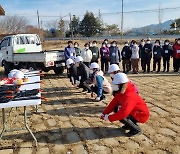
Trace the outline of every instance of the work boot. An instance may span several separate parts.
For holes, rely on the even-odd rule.
[[[130,130],[130,127],[126,125],[123,125],[121,128],[125,130]]]
[[[141,134],[141,130],[135,129],[131,129],[127,134],[126,132],[127,137],[132,137],[133,136],[140,135]]]

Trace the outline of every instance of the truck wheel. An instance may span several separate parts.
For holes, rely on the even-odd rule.
[[[11,70],[12,68],[13,70],[12,64],[8,63],[9,62],[4,62],[4,71],[5,75],[8,75]]]
[[[64,72],[64,68],[58,67],[60,68],[55,68],[54,71],[56,75],[59,75],[63,73]]]

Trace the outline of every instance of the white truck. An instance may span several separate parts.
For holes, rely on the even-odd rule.
[[[36,70],[38,69],[47,72],[50,70],[54,70],[55,74],[62,74],[64,70],[65,66],[65,60],[64,51],[62,50],[57,50],[43,51],[42,48],[41,42],[39,36],[35,34],[16,34],[18,35],[13,35],[7,36],[3,38],[0,44],[0,66],[4,67],[5,74],[8,74],[9,71],[13,69],[18,69],[22,68]]]

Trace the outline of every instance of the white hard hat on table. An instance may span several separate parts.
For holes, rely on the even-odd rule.
[[[67,67],[69,68],[71,64],[75,63],[74,62],[71,58],[67,60],[66,63]]]
[[[83,62],[83,58],[81,56],[77,56],[75,59],[75,63],[82,62]]]
[[[91,62],[90,69],[99,69],[99,65],[95,62],[93,62],[92,64]]]
[[[13,69],[13,71],[12,69],[8,75],[8,78],[13,78],[14,74],[18,71],[17,69]]]
[[[124,73],[116,73],[118,74],[114,75],[114,80],[113,78],[112,84],[121,84],[129,82],[129,80],[126,74]]]
[[[120,69],[118,65],[116,64],[111,64],[109,68],[108,73],[112,73],[113,72],[121,70]]]
[[[20,79],[24,78],[24,73],[22,71],[18,71],[12,76],[15,78]]]

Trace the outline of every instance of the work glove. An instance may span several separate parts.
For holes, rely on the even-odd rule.
[[[103,113],[100,118],[103,120],[108,121],[109,120],[108,117],[110,115],[106,114],[104,115]]]
[[[80,81],[76,80],[76,85],[79,86],[80,85]]]

